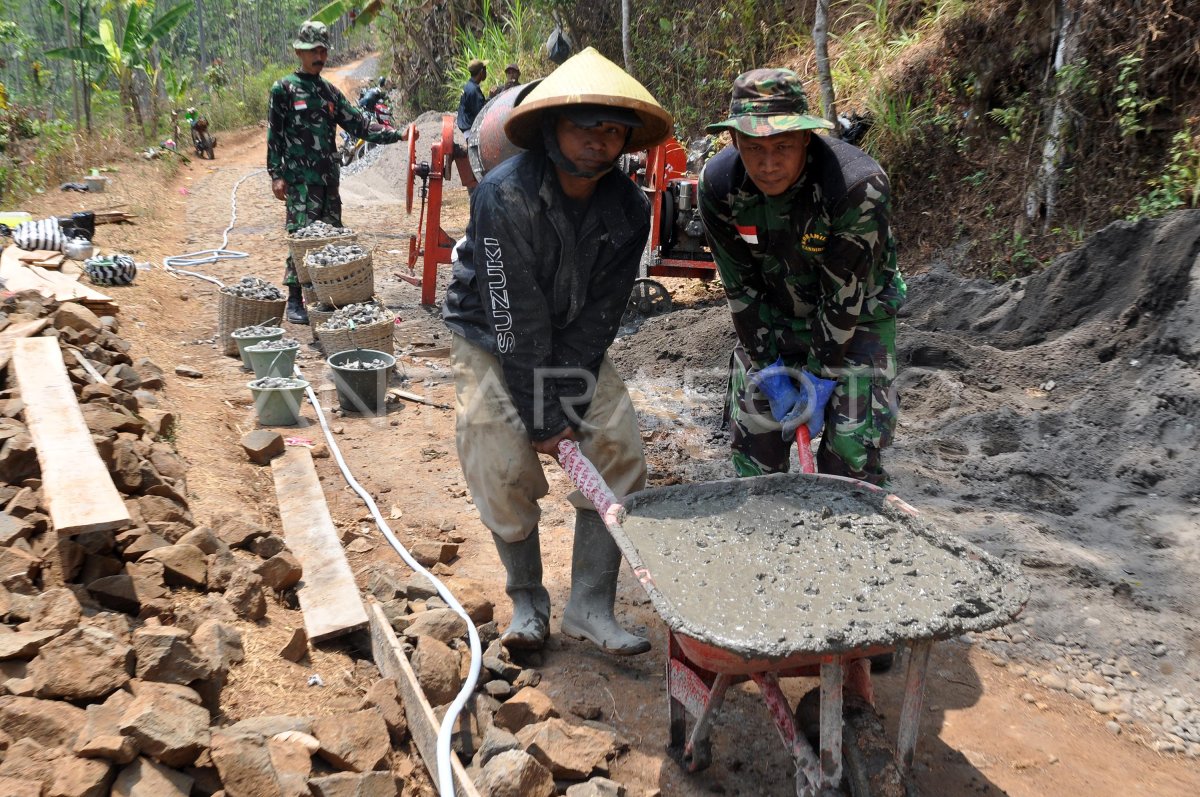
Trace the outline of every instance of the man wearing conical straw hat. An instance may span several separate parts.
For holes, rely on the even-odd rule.
[[[471,200],[471,216],[442,312],[453,335],[458,453],[471,494],[485,524],[491,531],[507,575],[506,590],[513,602],[513,618],[501,641],[510,648],[539,649],[549,634],[550,601],[542,582],[538,501],[549,492],[538,454],[553,455],[560,440],[575,439],[619,497],[643,488],[647,471],[633,408],[624,384],[606,356],[631,292],[650,227],[649,201],[627,176],[614,168],[618,155],[658,144],[671,132],[672,118],[641,84],[590,47],[568,60],[518,100],[504,127],[507,138],[526,151],[496,166],[480,183]],[[565,635],[590,641],[609,653],[629,655],[648,651],[649,642],[622,629],[612,614],[622,555],[592,505],[577,492],[568,497],[576,509],[570,596],[560,624]]]

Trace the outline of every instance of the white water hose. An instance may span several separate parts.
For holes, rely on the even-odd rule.
[[[236,223],[237,211],[236,193],[241,184],[251,177],[264,173],[266,169],[259,169],[242,176],[234,185],[231,192],[231,216],[229,225],[224,230],[220,248],[200,250],[182,255],[164,257],[164,267],[167,272],[174,274],[195,277],[212,283],[223,288],[225,284],[213,277],[185,269],[190,269],[196,266],[213,263],[223,260],[246,259],[249,253],[227,249],[229,236]]]
[[[441,581],[416,561],[391,530],[368,492],[357,482],[344,459],[335,441],[315,392],[310,385],[306,387],[306,393],[314,408],[327,443],[346,481],[368,507],[380,531],[391,546],[410,568],[426,577],[446,604],[464,620],[467,628],[471,662],[467,678],[455,699],[449,707],[440,725],[436,747],[438,791],[440,797],[455,797],[454,780],[451,767],[451,739],[455,722],[474,690],[481,670],[482,654],[481,642],[475,625],[461,604]],[[231,194],[231,218],[229,226],[224,230],[221,247],[165,258],[164,267],[170,273],[198,278],[223,287],[218,279],[204,274],[182,269],[177,266],[191,267],[226,259],[242,259],[248,257],[247,253],[227,249],[229,234],[236,222],[236,191],[245,180],[266,171],[261,169],[245,175],[234,184]],[[299,366],[294,366],[295,374],[300,375]]]
[[[468,632],[471,662],[467,679],[447,711],[439,729],[436,748],[438,790],[440,797],[455,797],[454,781],[451,766],[451,739],[455,722],[474,690],[481,670],[482,652],[480,639],[474,623],[450,590],[429,571],[418,563],[393,533],[370,495],[356,480],[342,456],[327,423],[324,413],[312,387],[308,385],[305,392],[313,406],[331,452],[347,482],[368,507],[378,527],[396,553],[415,571],[423,575],[431,581],[439,595],[465,622]],[[300,371],[297,365],[295,372],[299,377]]]

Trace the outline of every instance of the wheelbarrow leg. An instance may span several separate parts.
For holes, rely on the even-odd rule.
[[[784,743],[792,754],[797,767],[796,778],[796,797],[817,797],[824,793],[820,787],[821,777],[821,767],[818,757],[802,733],[797,732],[792,710],[781,688],[777,673],[768,671],[754,674],[751,677],[758,686]],[[837,734],[840,740],[840,726]]]
[[[835,787],[840,783],[842,776],[842,750],[843,720],[842,703],[845,668],[841,657],[833,657],[822,660],[820,668],[820,743],[821,787]]]
[[[932,644],[932,640],[920,640],[907,643],[906,659],[907,665],[905,689],[900,716],[896,752],[896,761],[902,775],[907,775],[912,768],[919,729],[926,677]]]
[[[733,679],[731,675],[721,673],[717,675],[700,714],[696,718],[695,724],[683,752],[683,760],[690,772],[700,771],[711,765],[711,746],[709,735],[712,721],[722,706],[725,694]]]

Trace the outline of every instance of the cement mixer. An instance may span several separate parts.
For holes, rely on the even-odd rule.
[[[618,164],[646,193],[651,202],[652,220],[647,250],[630,301],[630,309],[644,316],[669,311],[672,305],[668,289],[652,277],[690,277],[710,279],[716,275],[715,264],[702,233],[696,199],[698,176],[687,173],[687,151],[672,137],[649,151],[623,156]],[[415,125],[410,125],[406,209],[411,216],[416,182],[419,178],[420,215],[417,232],[409,240],[408,274],[396,276],[422,288],[421,304],[436,304],[436,275],[439,264],[451,264],[454,242],[441,226],[442,183],[449,175],[455,162],[454,117],[448,114],[443,117],[440,139],[432,145],[429,163],[417,163],[415,144],[417,137]],[[467,134],[467,154],[472,174],[479,180],[501,163],[523,151],[506,137],[503,126],[514,108],[540,81],[535,80],[501,92],[484,105]],[[422,277],[415,277],[416,261],[422,261]]]

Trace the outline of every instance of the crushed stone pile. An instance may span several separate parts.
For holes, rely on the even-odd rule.
[[[276,301],[282,299],[283,295],[278,287],[260,278],[252,276],[243,276],[238,282],[223,286],[220,291],[229,295],[263,301]]]

